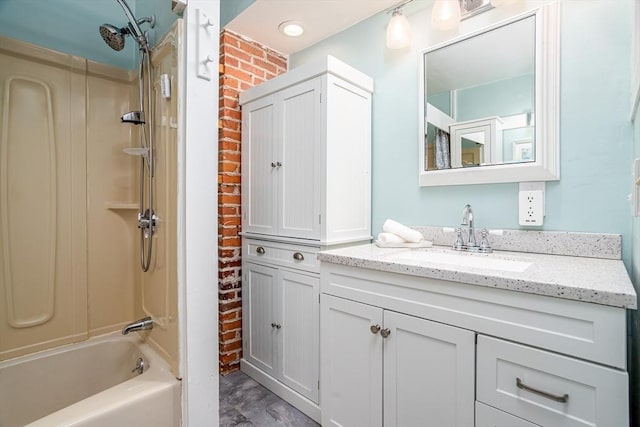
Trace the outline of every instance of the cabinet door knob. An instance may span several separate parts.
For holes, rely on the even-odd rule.
[[[375,325],[371,325],[370,328],[371,333],[375,335],[376,334],[380,331],[381,328],[379,324],[378,326],[377,324]]]
[[[265,254],[265,250],[264,247],[260,246],[256,248],[256,253],[260,255],[261,255]]]
[[[276,323],[271,323],[271,327],[273,328],[280,329],[281,327],[281,325]]]
[[[383,338],[387,338],[390,335],[391,331],[387,328],[383,328],[385,329],[380,330],[380,334]]]
[[[272,168],[275,168],[276,167],[276,163],[275,162],[271,162],[271,164],[270,164]]]
[[[278,161],[279,162],[276,162],[277,167],[281,167],[282,165],[282,163]]]
[[[296,260],[300,261],[304,260],[304,257],[302,253],[298,252],[297,252],[293,254],[293,258]]]

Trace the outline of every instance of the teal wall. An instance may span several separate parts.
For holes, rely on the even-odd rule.
[[[123,10],[115,0],[0,0],[0,35],[22,40],[41,46],[127,69],[134,69],[137,65],[137,51],[132,40],[127,38],[125,49],[119,52],[114,51],[105,44],[99,34],[99,26],[105,22],[120,27],[127,23]],[[171,11],[169,0],[128,0],[128,4],[137,18],[141,18],[152,13],[156,14],[159,24],[152,35],[152,39],[164,34],[176,17]]]
[[[633,130],[629,119],[631,35],[633,0],[573,0],[561,2],[561,180],[546,184],[546,215],[543,230],[556,230],[618,233],[623,236],[623,258],[629,267],[631,256],[631,217],[629,201]],[[425,187],[418,187],[418,52],[436,41],[426,30],[431,2],[412,2],[404,8],[413,29],[412,48],[396,51],[385,49],[385,31],[389,18],[385,13],[378,14],[338,34],[292,56],[290,62],[292,68],[329,54],[341,59],[374,78],[372,170],[372,211],[373,233],[379,232],[386,217],[411,225],[456,226],[460,221],[463,207],[467,202],[473,206],[477,225],[481,227],[518,229],[518,183],[505,184]],[[484,19],[481,15],[472,19]]]
[[[254,0],[220,0],[220,27],[222,28],[230,22],[250,5],[256,1]]]
[[[629,369],[631,376],[631,407],[632,419],[636,420],[636,425],[640,423],[640,315],[637,310],[630,313],[629,320],[630,349],[629,356]],[[632,248],[631,277],[637,292],[635,293],[640,294],[640,218],[633,218]],[[634,157],[640,157],[640,109],[635,113],[634,124]]]

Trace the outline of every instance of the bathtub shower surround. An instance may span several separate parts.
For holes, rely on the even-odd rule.
[[[0,425],[4,427],[34,427],[69,426],[79,427],[152,425],[156,427],[174,427],[180,424],[180,382],[176,380],[167,364],[138,336],[123,337],[118,332],[77,344],[46,351],[0,363]],[[137,369],[139,359],[144,360],[144,370],[140,374]]]
[[[152,316],[157,327],[146,337],[177,374],[178,356],[177,309],[177,194],[178,59],[182,24],[180,19],[151,52],[154,83],[164,74],[170,76],[172,91],[170,98],[160,96],[160,86],[153,84],[156,143],[155,211],[162,220],[154,237],[154,254],[149,271],[143,275],[139,272],[139,244],[136,214],[139,208],[138,196],[140,159],[122,151],[139,147],[139,127],[121,125],[120,115],[137,107],[137,72],[131,72],[8,38],[0,38],[0,196],[0,318],[9,320],[0,324],[0,361],[74,342],[120,329],[135,319]]]

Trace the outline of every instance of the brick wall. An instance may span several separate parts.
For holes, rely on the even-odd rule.
[[[238,369],[242,351],[241,272],[241,240],[238,234],[241,230],[241,113],[237,98],[240,92],[272,78],[287,70],[287,58],[281,54],[232,32],[225,30],[220,34],[220,60],[221,68],[219,87],[219,165],[218,188],[219,298],[219,349],[220,373],[224,375]]]

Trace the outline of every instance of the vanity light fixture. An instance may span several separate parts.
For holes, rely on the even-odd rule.
[[[277,27],[281,32],[287,36],[292,37],[297,37],[301,36],[304,32],[304,28],[299,22],[295,21],[284,21]]]
[[[434,30],[443,31],[453,30],[458,27],[461,17],[461,3],[457,0],[435,0],[431,14],[431,25]]]
[[[406,0],[386,10],[386,13],[391,13],[392,16],[387,28],[386,37],[386,46],[390,49],[402,49],[409,46],[411,39],[411,28],[407,18],[403,15],[401,10],[403,6],[414,0]]]

